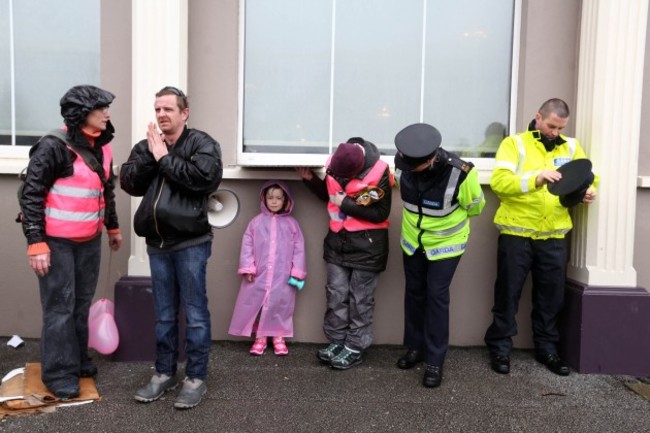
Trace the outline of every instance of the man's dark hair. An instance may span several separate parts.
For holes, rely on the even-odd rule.
[[[544,102],[538,111],[542,116],[543,118],[547,118],[551,113],[555,113],[559,118],[565,119],[569,117],[570,113],[569,108],[566,102],[558,98],[553,98]]]
[[[189,107],[188,98],[183,92],[183,91],[175,87],[171,86],[166,86],[156,93],[156,97],[168,95],[175,95],[177,100],[177,104],[181,112],[182,111]]]

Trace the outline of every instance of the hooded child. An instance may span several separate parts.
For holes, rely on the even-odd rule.
[[[267,347],[268,337],[272,338],[274,353],[279,356],[289,354],[284,338],[293,337],[293,315],[297,288],[301,288],[307,274],[303,233],[296,219],[291,215],[294,205],[287,185],[280,181],[271,180],[264,183],[260,192],[260,206],[261,212],[250,221],[243,235],[238,274],[243,276],[228,333],[235,336],[250,336],[255,333],[256,339],[250,350],[251,355],[262,355]]]

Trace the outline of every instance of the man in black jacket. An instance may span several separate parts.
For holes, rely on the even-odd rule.
[[[147,138],[135,145],[127,162],[122,165],[120,176],[121,186],[129,195],[143,197],[134,217],[134,229],[137,235],[145,237],[150,264],[156,323],[155,331],[157,342],[156,371],[150,382],[136,392],[135,399],[141,402],[150,402],[158,399],[167,391],[177,387],[178,333],[178,310],[180,301],[184,306],[186,318],[186,350],[187,360],[183,387],[175,402],[175,408],[184,409],[196,406],[207,390],[205,383],[211,340],[211,327],[206,290],[206,268],[211,249],[213,234],[207,218],[207,204],[209,196],[217,189],[223,176],[220,145],[206,133],[186,127],[189,111],[187,98],[182,91],[174,87],[165,87],[156,94],[155,109],[160,133],[152,122],[148,125]]]
[[[327,279],[326,290],[327,304],[323,327],[324,332],[330,344],[316,353],[319,359],[337,369],[348,369],[362,362],[362,354],[370,345],[373,338],[372,327],[374,307],[374,293],[377,286],[380,272],[385,271],[388,254],[388,229],[391,206],[392,178],[388,165],[380,159],[379,151],[374,144],[359,137],[352,137],[345,143],[341,143],[328,162],[326,176],[324,180],[315,175],[310,168],[301,167],[296,169],[309,189],[327,204],[330,220],[329,229],[324,242],[324,258],[327,264]]]

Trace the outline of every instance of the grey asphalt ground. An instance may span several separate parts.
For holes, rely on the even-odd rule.
[[[405,372],[396,368],[394,363],[404,350],[398,346],[372,346],[362,364],[347,371],[336,371],[318,361],[314,354],[320,345],[290,342],[288,357],[276,357],[269,348],[263,357],[253,357],[248,354],[249,342],[213,342],[207,393],[202,403],[195,408],[181,411],[173,408],[175,392],[168,393],[158,401],[146,404],[133,400],[134,391],[148,380],[153,372],[151,362],[114,362],[102,355],[94,356],[100,372],[96,382],[103,400],[82,406],[59,408],[54,413],[5,418],[0,423],[0,432],[47,433],[140,432],[512,432],[598,432],[635,433],[650,432],[650,402],[629,389],[624,383],[635,378],[621,376],[572,374],[567,377],[556,376],[535,361],[530,351],[513,352],[511,374],[499,375],[490,370],[485,348],[451,348],[446,361],[442,387],[428,390],[421,385],[423,370],[421,366]],[[27,340],[24,346],[16,349],[6,346],[8,338],[0,337],[0,376],[28,362],[39,362],[38,340]]]

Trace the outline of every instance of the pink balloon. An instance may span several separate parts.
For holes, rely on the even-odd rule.
[[[119,333],[114,318],[114,306],[113,302],[106,298],[102,298],[95,302],[91,307],[89,313],[89,336],[88,347],[92,348],[105,355],[113,353],[117,348],[119,344]]]
[[[114,304],[111,300],[104,298],[98,300],[90,307],[89,316],[89,323],[91,322],[101,314],[104,313],[108,313],[114,317]]]
[[[96,350],[100,353],[106,355],[113,353],[117,348],[119,344],[119,333],[114,319],[112,315],[108,313],[102,313],[89,323],[89,337],[88,346]]]

